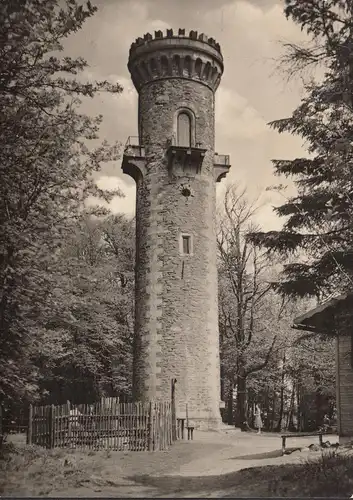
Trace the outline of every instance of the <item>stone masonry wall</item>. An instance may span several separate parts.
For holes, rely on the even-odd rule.
[[[219,404],[220,392],[216,248],[215,227],[215,184],[213,174],[214,140],[214,93],[207,87],[197,82],[179,78],[156,81],[146,85],[140,90],[139,105],[139,127],[142,143],[145,147],[147,175],[137,185],[137,248],[136,299],[135,396],[144,399],[169,399],[171,378],[177,378],[176,395],[179,415],[183,414],[188,403],[189,418],[202,427],[217,427],[220,422]],[[200,173],[194,175],[168,170],[166,151],[175,130],[175,118],[178,108],[190,108],[196,117],[196,140],[200,148],[207,149]],[[184,257],[180,252],[180,233],[191,234],[193,241],[193,253]],[[189,186],[191,197],[182,196],[181,191],[183,186]]]

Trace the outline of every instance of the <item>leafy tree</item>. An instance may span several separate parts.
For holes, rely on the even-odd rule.
[[[296,396],[297,421],[299,429],[305,430],[310,424],[309,420],[311,419],[315,429],[317,429],[322,425],[324,413],[329,413],[328,401],[335,401],[335,360],[333,355],[335,339],[329,338],[323,338],[318,342],[317,337],[301,335],[292,347],[286,368],[287,373],[292,382],[293,392]]]
[[[261,370],[250,375],[247,380],[248,392],[248,417],[250,424],[253,416],[253,406],[260,401],[263,412],[263,418],[265,429],[273,431],[280,431],[281,429],[316,430],[322,425],[324,415],[332,410],[335,399],[335,370],[333,353],[334,347],[334,339],[324,338],[318,342],[316,337],[304,335],[291,327],[293,316],[299,314],[308,306],[303,304],[290,301],[285,307],[281,314],[282,336],[267,365]]]
[[[283,62],[293,65],[294,71],[310,68],[314,64],[320,64],[326,69],[322,81],[311,80],[305,83],[305,96],[290,117],[272,122],[270,126],[282,133],[287,132],[298,135],[304,139],[309,153],[309,157],[273,161],[276,175],[291,177],[295,182],[297,194],[275,209],[276,213],[286,219],[282,231],[254,232],[250,236],[252,243],[267,248],[269,252],[277,252],[285,256],[291,255],[292,262],[284,266],[283,274],[277,285],[278,291],[287,296],[314,296],[320,300],[329,295],[351,288],[353,264],[353,234],[352,230],[353,202],[352,96],[353,88],[353,4],[351,0],[285,0],[285,14],[301,27],[312,41],[304,47],[286,43],[287,51]]]
[[[54,401],[90,402],[104,395],[126,395],[131,392],[133,315],[133,224],[123,216],[111,216],[104,221],[88,218],[82,221],[61,251],[59,281],[58,285],[53,291],[56,303],[60,304],[60,308],[46,325],[46,340],[38,353],[37,363],[43,376],[42,387],[50,393],[47,400]],[[56,349],[52,348],[54,338]]]
[[[221,364],[223,384],[223,392],[228,392],[228,422],[232,423],[232,410],[233,390],[236,386],[237,396],[237,408],[235,424],[245,430],[247,426],[247,381],[250,375],[261,370],[268,364],[278,340],[277,329],[270,324],[278,319],[275,314],[279,311],[268,280],[270,261],[244,238],[251,227],[251,220],[256,207],[247,200],[245,191],[241,192],[232,186],[227,189],[220,217],[217,237],[219,261],[219,313],[221,344]]]
[[[0,402],[10,398],[34,397],[37,393],[38,370],[33,362],[47,332],[47,322],[60,307],[55,291],[65,285],[57,282],[60,248],[85,210],[87,196],[103,197],[109,201],[113,196],[123,194],[118,191],[104,192],[98,189],[91,176],[100,169],[102,163],[117,159],[118,145],[110,146],[104,142],[90,147],[90,141],[97,144],[102,117],[92,118],[79,113],[80,97],[93,97],[100,91],[118,93],[122,91],[121,85],[105,82],[86,82],[76,77],[88,67],[87,62],[81,58],[74,59],[61,55],[63,41],[71,34],[82,28],[85,21],[97,11],[88,1],[85,7],[72,0],[3,0],[0,5],[0,226]],[[53,350],[61,345],[54,336],[52,340]],[[106,213],[101,209],[94,208],[85,212]]]
[[[256,211],[256,205],[249,202],[245,194],[231,185],[226,191],[223,205],[220,211],[217,236],[219,259],[219,315],[221,344],[222,396],[227,399],[228,423],[233,423],[233,389],[236,389],[236,406],[235,425],[245,430],[253,423],[253,410],[256,403],[260,403],[267,429],[276,430],[297,425],[308,426],[310,408],[304,407],[304,400],[309,397],[314,401],[314,425],[320,425],[326,396],[333,397],[334,369],[332,355],[332,340],[322,340],[314,355],[315,340],[292,328],[292,319],[308,307],[308,300],[281,299],[272,289],[271,281],[277,273],[278,265],[255,247],[247,239],[248,232],[253,230],[252,218]]]

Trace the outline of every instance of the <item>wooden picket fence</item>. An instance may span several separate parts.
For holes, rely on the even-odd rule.
[[[49,448],[82,448],[94,450],[110,449],[116,451],[159,451],[168,449],[175,439],[175,413],[172,402],[128,403],[120,403],[114,398],[108,398],[94,405],[76,405],[72,408],[69,402],[65,405],[57,406],[52,405],[46,406],[30,407],[27,440],[28,444],[35,444]]]

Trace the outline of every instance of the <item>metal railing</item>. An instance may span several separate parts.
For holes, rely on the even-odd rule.
[[[170,144],[170,145],[175,146],[180,146],[178,143],[176,134],[173,134],[169,140]],[[198,142],[192,146],[189,146],[193,148],[198,148],[202,149],[202,143]],[[183,147],[189,147],[187,146],[181,146]]]
[[[145,155],[145,147],[140,144],[139,136],[129,136],[125,145],[124,154],[129,155],[127,156],[144,157]],[[214,163],[217,165],[230,166],[230,156],[222,154],[215,153],[214,158]],[[177,139],[175,134],[173,134],[168,141],[171,146],[177,146]],[[195,143],[196,148],[200,148],[202,143]]]
[[[126,146],[140,146],[140,141],[138,136],[129,136],[125,145]]]
[[[221,154],[215,153],[214,159],[214,163],[218,165],[230,166],[230,156],[228,155]]]
[[[140,145],[139,137],[137,136],[129,136],[125,145],[124,152],[124,154],[132,156],[137,156],[144,157],[145,155],[145,150],[144,146]]]

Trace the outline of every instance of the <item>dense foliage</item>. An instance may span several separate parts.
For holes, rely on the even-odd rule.
[[[85,203],[89,196],[102,197],[108,200],[121,192],[105,193],[97,188],[91,175],[100,169],[102,163],[117,159],[118,145],[110,146],[106,143],[90,146],[91,141],[99,138],[99,127],[102,117],[92,118],[79,113],[80,96],[92,97],[98,92],[120,93],[122,89],[119,84],[113,85],[107,82],[84,82],[84,72],[88,63],[81,58],[74,59],[62,55],[62,43],[68,36],[81,28],[85,20],[94,14],[96,9],[89,3],[84,7],[72,0],[61,2],[54,0],[3,0],[0,5],[0,223],[0,334],[1,338],[0,361],[0,400],[38,396],[38,382],[41,376],[40,368],[34,361],[41,350],[46,348],[56,356],[61,356],[61,335],[56,328],[56,337],[51,327],[54,317],[62,317],[62,303],[56,292],[60,289],[65,298],[65,287],[69,287],[67,269],[63,275],[62,246],[86,211],[100,215],[105,212],[96,208],[88,210]]]
[[[50,317],[45,330],[46,342],[41,345],[37,352],[36,365],[41,367],[42,380],[40,387],[49,394],[45,399],[54,403],[70,401],[74,403],[89,403],[96,400],[103,395],[124,397],[131,394],[133,313],[133,268],[134,264],[133,241],[134,224],[122,216],[111,216],[102,221],[90,218],[81,220],[72,236],[65,241],[59,258],[60,266],[58,274],[59,282],[52,292],[57,307],[56,314]]]

